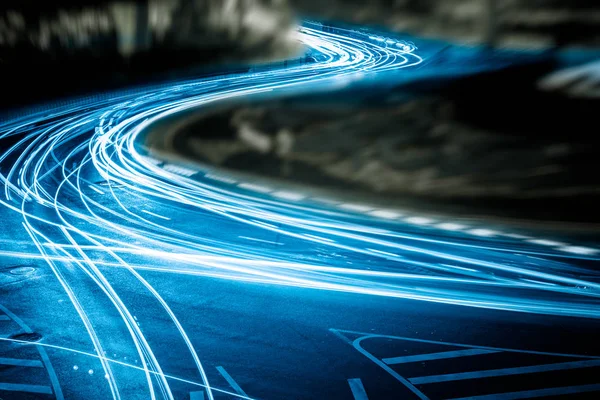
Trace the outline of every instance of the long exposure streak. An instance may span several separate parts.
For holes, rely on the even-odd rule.
[[[127,398],[127,390],[134,380],[124,376],[107,354],[107,340],[123,345],[131,359],[140,361],[134,366],[151,399],[172,399],[173,378],[163,369],[147,335],[121,291],[129,286],[141,286],[153,303],[169,319],[187,350],[196,375],[195,381],[212,400],[213,393],[198,352],[175,313],[143,274],[147,271],[246,282],[409,299],[518,312],[600,318],[600,276],[584,266],[599,259],[597,250],[583,245],[501,233],[482,227],[417,217],[405,218],[398,212],[351,204],[325,204],[302,194],[268,188],[198,166],[172,164],[151,153],[144,145],[145,136],[166,118],[228,100],[254,95],[267,96],[336,87],[384,72],[409,73],[423,64],[417,48],[412,44],[348,30],[325,31],[317,24],[306,22],[298,37],[317,57],[318,61],[253,70],[247,73],[191,80],[82,99],[24,113],[0,123],[0,136],[6,150],[0,156],[0,178],[4,186],[1,203],[17,221],[11,229],[23,232],[23,242],[18,251],[4,251],[1,256],[19,259],[43,259],[51,269],[84,324],[94,351],[88,354],[100,360],[113,399]],[[120,323],[105,324],[90,308],[105,307]]]

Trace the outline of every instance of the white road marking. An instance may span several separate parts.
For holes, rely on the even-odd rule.
[[[249,397],[241,388],[237,383],[227,372],[222,366],[217,366],[216,368],[219,372],[225,379],[236,392],[241,395],[247,397]]]
[[[22,359],[8,358],[1,358],[0,356],[0,365],[10,365],[14,366],[33,367],[42,367],[43,369],[43,364],[41,361],[35,360]]]
[[[470,234],[483,237],[492,237],[498,235],[498,232],[486,229],[473,229],[468,231]]]
[[[441,223],[435,226],[437,227],[437,228],[450,231],[458,231],[463,230],[467,228],[467,226],[459,224],[453,223]]]
[[[57,400],[64,400],[64,397],[54,369],[44,348],[40,345],[37,349],[48,374],[48,376],[54,389],[54,395]],[[0,304],[0,310],[7,315],[16,323],[21,327],[21,329],[27,333],[31,333],[33,332],[20,318],[5,307]],[[37,389],[48,388],[42,390],[49,390],[52,394],[52,388],[42,386],[36,387],[36,385],[24,385],[26,388],[32,386],[32,389]],[[0,338],[8,338],[8,335],[0,335]]]
[[[365,390],[361,380],[359,379],[361,378],[356,378],[352,379],[348,379],[348,382],[355,400],[368,400],[368,397]]]
[[[212,174],[205,174],[205,178],[209,179],[226,183],[233,184],[237,183],[238,182],[234,180],[229,178],[216,175]]]
[[[371,215],[379,218],[390,219],[396,219],[402,216],[403,215],[399,213],[391,210],[387,210],[379,209],[378,210],[374,210],[368,213]]]
[[[197,173],[198,172],[187,168],[171,164],[165,164],[162,169],[172,172],[188,177],[193,175]]]
[[[553,396],[574,394],[579,395],[590,392],[600,391],[600,384],[591,384],[587,385],[583,385],[560,387],[532,390],[484,395],[451,399],[454,400],[508,400],[520,399],[541,398]]]
[[[593,255],[599,252],[599,250],[591,248],[579,246],[565,246],[567,247],[562,247],[558,250],[575,254],[584,255]]]
[[[566,246],[566,244],[564,243],[559,242],[550,240],[540,239],[532,239],[526,241],[533,244],[536,244],[546,246],[551,246],[555,247],[562,246]]]
[[[368,206],[357,204],[348,203],[344,203],[339,205],[339,207],[344,209],[346,210],[360,212],[367,212],[373,210],[373,208]]]
[[[428,225],[434,223],[435,221],[431,219],[424,217],[410,217],[405,219],[405,222],[418,225]]]
[[[33,393],[52,394],[52,388],[48,386],[36,385],[24,384],[4,383],[0,383],[0,391],[7,391],[24,392]]]
[[[496,350],[476,349],[465,349],[463,350],[447,351],[443,352],[419,354],[417,355],[386,358],[382,359],[382,361],[389,365],[418,362],[461,357],[496,353],[500,352]]]
[[[267,187],[248,183],[241,183],[237,186],[240,187],[240,188],[250,190],[261,193],[269,193],[273,190]]]
[[[577,361],[517,367],[513,367],[496,369],[475,371],[463,372],[447,374],[425,376],[409,378],[410,382],[417,385],[473,379],[480,379],[494,377],[546,372],[551,371],[556,371],[596,367],[600,366],[600,360],[584,360],[582,361]]]
[[[280,191],[273,193],[273,197],[274,196],[282,199],[294,201],[298,201],[302,200],[306,198],[304,195],[297,193],[285,191]]]
[[[190,400],[203,400],[205,399],[203,391],[197,391],[193,392],[190,392]]]
[[[508,234],[504,234],[504,236],[512,238],[517,239],[523,240],[530,239],[530,237],[525,235],[510,233],[506,233]]]
[[[324,198],[313,197],[312,200],[315,201],[325,204],[332,205],[336,205],[339,203],[336,201]]]

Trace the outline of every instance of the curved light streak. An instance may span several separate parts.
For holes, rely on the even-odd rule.
[[[317,55],[318,62],[252,70],[248,73],[192,80],[87,98],[21,115],[0,124],[0,139],[10,145],[0,156],[0,178],[4,185],[3,206],[19,218],[38,253],[4,252],[4,257],[43,258],[53,271],[82,320],[103,367],[114,399],[121,399],[119,386],[126,379],[113,370],[103,353],[115,343],[129,348],[141,361],[149,398],[173,398],[168,378],[152,348],[152,338],[147,337],[118,289],[123,279],[151,294],[154,308],[168,316],[197,369],[196,381],[207,389],[208,399],[214,398],[198,351],[193,345],[177,317],[159,293],[141,275],[148,271],[355,293],[512,311],[599,318],[600,275],[581,263],[597,263],[596,255],[574,255],[515,239],[497,238],[490,231],[478,238],[464,234],[461,225],[447,223],[440,226],[417,228],[399,220],[385,220],[396,215],[389,212],[369,213],[371,208],[354,205],[338,207],[314,202],[302,195],[261,190],[231,178],[215,179],[214,171],[197,167],[173,166],[155,158],[144,146],[144,136],[165,118],[235,98],[330,89],[384,73],[407,73],[423,61],[414,43],[342,29],[330,33],[309,22],[299,33],[299,39]],[[102,307],[122,324],[107,324],[89,316],[91,307]],[[103,293],[103,303],[87,286]]]

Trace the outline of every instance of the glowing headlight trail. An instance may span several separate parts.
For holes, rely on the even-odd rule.
[[[152,346],[161,338],[142,331],[132,309],[141,305],[129,303],[118,294],[124,286],[138,287],[153,297],[142,305],[166,316],[181,339],[179,344],[196,368],[194,375],[177,378],[205,385],[209,399],[213,396],[200,357],[174,312],[140,272],[151,271],[411,299],[495,309],[600,318],[600,286],[598,273],[577,265],[583,259],[595,263],[596,256],[578,257],[518,241],[473,240],[459,233],[448,235],[434,229],[406,232],[406,224],[384,222],[360,213],[360,207],[352,211],[269,195],[269,189],[262,192],[240,187],[235,180],[220,181],[191,169],[169,165],[148,155],[142,144],[144,134],[165,117],[232,98],[274,92],[326,88],[373,73],[411,68],[423,62],[412,43],[390,42],[352,31],[324,32],[310,24],[301,31],[300,39],[325,57],[325,61],[269,71],[187,81],[120,94],[110,98],[81,100],[77,103],[27,115],[0,124],[0,137],[11,146],[0,157],[0,177],[6,189],[2,204],[18,216],[33,242],[32,257],[44,257],[81,317],[99,360],[115,347],[128,349],[127,357],[140,358],[142,375],[136,382],[104,360],[102,364],[113,399],[134,388],[146,387],[140,398],[173,398],[168,376]],[[93,318],[88,311],[93,307],[104,310],[104,319]],[[6,251],[5,256],[24,257],[22,253]]]

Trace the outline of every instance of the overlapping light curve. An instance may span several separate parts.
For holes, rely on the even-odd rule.
[[[0,156],[0,177],[4,185],[3,205],[23,226],[35,247],[29,252],[5,251],[3,256],[45,260],[80,316],[104,370],[113,399],[120,399],[125,387],[136,383],[120,375],[103,356],[117,342],[130,349],[131,356],[140,360],[143,381],[150,398],[173,398],[168,377],[152,347],[153,337],[142,331],[132,307],[120,293],[125,285],[136,285],[153,296],[151,306],[168,316],[197,371],[197,375],[212,400],[212,392],[198,353],[176,315],[144,275],[147,271],[248,282],[411,299],[502,310],[596,318],[600,317],[600,286],[598,273],[585,266],[598,261],[593,252],[586,255],[567,254],[541,245],[495,237],[475,238],[447,229],[430,227],[416,228],[400,221],[386,221],[355,209],[319,204],[292,194],[260,190],[260,185],[240,185],[236,178],[219,177],[212,171],[172,164],[151,156],[144,145],[144,135],[166,117],[234,98],[260,94],[323,89],[363,78],[364,74],[408,69],[423,62],[414,44],[346,30],[327,32],[310,23],[301,29],[300,39],[318,54],[321,61],[227,76],[198,79],[86,99],[27,114],[1,123],[0,134],[7,150]],[[89,308],[102,307],[121,324],[108,323],[89,317]]]

